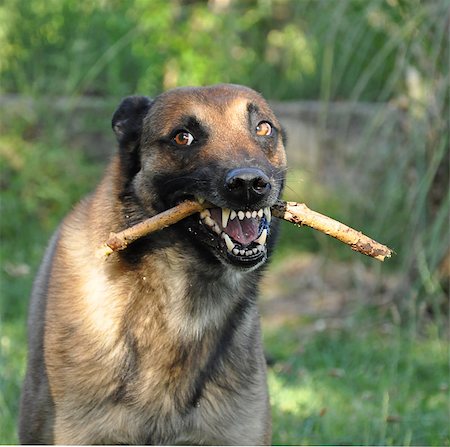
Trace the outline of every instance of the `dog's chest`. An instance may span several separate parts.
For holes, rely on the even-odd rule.
[[[139,422],[133,430],[140,443],[203,443],[207,438],[212,444],[221,441],[215,427],[221,427],[224,420],[234,420],[237,410],[245,414],[244,407],[251,408],[258,389],[265,389],[264,380],[255,379],[255,370],[260,361],[258,349],[249,346],[249,342],[259,344],[256,310],[251,296],[243,299],[236,277],[222,278],[214,284],[200,281],[196,277],[183,274],[179,271],[166,272],[159,288],[155,288],[150,277],[142,277],[134,292],[140,296],[130,297],[134,305],[127,313],[127,333],[124,342],[123,373],[117,387],[116,404],[131,418]],[[246,397],[257,381],[257,388]],[[169,433],[174,437],[169,439],[163,438]],[[249,424],[254,415],[249,414]]]
[[[164,412],[172,408],[186,408],[195,403],[195,396],[191,396],[229,355],[233,355],[238,338],[247,336],[252,330],[253,314],[256,310],[251,297],[243,298],[236,284],[221,280],[214,283],[200,280],[194,276],[166,270],[155,288],[155,279],[148,275],[140,278],[129,298],[129,306],[125,311],[122,334],[122,370],[119,375],[123,380],[123,387],[134,400],[139,396],[143,400],[148,399],[147,406],[153,401],[157,401],[160,406],[159,411]]]
[[[267,398],[263,376],[260,381],[255,379],[246,389],[237,390],[233,393],[227,392],[214,385],[208,386],[201,398],[193,405],[179,412],[173,405],[171,410],[166,412],[156,411],[154,403],[142,408],[125,404],[115,406],[108,414],[101,426],[103,432],[102,436],[96,438],[108,443],[176,445],[174,444],[213,445],[236,444],[245,444],[253,436],[263,431],[267,409]],[[251,444],[261,444],[261,439],[256,438]],[[128,421],[125,428],[122,421]],[[94,430],[99,430],[97,424]]]
[[[77,423],[83,426],[87,442],[143,444],[148,443],[165,444],[169,443],[218,444],[230,443],[220,435],[227,431],[232,439],[234,430],[242,434],[255,421],[261,421],[266,402],[265,367],[260,343],[258,318],[253,295],[255,287],[248,287],[248,280],[233,272],[207,277],[204,269],[197,272],[191,263],[169,253],[152,260],[151,267],[123,271],[85,272],[83,286],[72,288],[73,299],[66,302],[83,301],[83,314],[74,321],[73,313],[66,312],[65,322],[71,326],[78,342],[69,344],[64,331],[55,329],[47,344],[50,349],[59,349],[65,341],[66,355],[59,363],[53,362],[49,371],[53,389],[66,414],[77,414]],[[69,390],[57,372],[63,369],[74,379]],[[236,442],[242,444],[246,438],[235,436]],[[62,311],[51,302],[52,312]],[[106,316],[98,310],[109,311]],[[89,410],[80,412],[80,406]]]
[[[118,420],[129,420],[134,422],[127,427],[129,437],[125,442],[143,444],[226,444],[233,438],[233,443],[240,444],[248,441],[250,427],[255,426],[255,433],[261,433],[267,408],[267,397],[264,360],[259,349],[247,351],[245,359],[243,351],[234,352],[234,346],[222,346],[217,343],[215,347],[205,346],[180,347],[179,357],[173,356],[165,366],[163,359],[159,359],[158,364],[143,368],[135,379],[130,380],[121,399],[114,406]],[[216,338],[215,343],[223,342]],[[255,440],[256,445],[262,440]]]

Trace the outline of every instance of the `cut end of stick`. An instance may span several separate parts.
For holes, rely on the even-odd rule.
[[[357,246],[350,246],[353,250],[374,258],[382,262],[387,258],[391,258],[392,254],[394,253],[392,249],[377,242],[372,240],[377,246],[377,248],[367,246],[363,247]]]

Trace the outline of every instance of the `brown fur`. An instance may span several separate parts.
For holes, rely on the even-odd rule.
[[[22,395],[19,434],[22,443],[88,444],[270,444],[271,427],[266,380],[266,366],[261,344],[256,298],[260,269],[235,268],[217,260],[178,224],[137,242],[124,253],[112,255],[107,262],[95,258],[95,250],[107,237],[110,231],[118,231],[133,223],[167,208],[166,196],[155,185],[163,179],[168,189],[181,173],[188,178],[205,171],[205,179],[196,177],[195,183],[207,182],[208,198],[219,206],[226,206],[226,200],[210,185],[218,167],[258,166],[271,172],[272,190],[264,205],[276,200],[281,191],[285,160],[282,137],[263,149],[249,131],[249,103],[257,106],[259,115],[279,129],[279,125],[263,98],[245,87],[223,85],[206,88],[173,90],[162,95],[147,105],[141,98],[131,99],[131,112],[123,105],[112,122],[121,147],[95,192],[83,201],[65,218],[50,244],[36,281],[30,306],[28,368]],[[172,150],[160,142],[185,115],[193,116],[208,131],[208,137],[193,156],[190,148]],[[143,111],[137,108],[143,102]]]

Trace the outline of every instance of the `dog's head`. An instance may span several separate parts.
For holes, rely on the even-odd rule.
[[[208,256],[212,254],[223,263],[247,269],[261,265],[267,257],[267,245],[271,238],[271,219],[270,208],[279,197],[283,188],[286,162],[281,126],[266,102],[259,94],[248,88],[235,85],[219,85],[209,87],[173,89],[152,100],[145,97],[129,97],[123,100],[113,117],[112,125],[119,142],[123,183],[123,200],[128,203],[128,214],[147,216],[160,212],[189,197],[212,203],[212,208],[186,219],[175,226],[177,234],[182,240],[192,243]]]

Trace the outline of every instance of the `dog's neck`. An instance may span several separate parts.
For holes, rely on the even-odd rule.
[[[243,304],[254,304],[257,293],[258,272],[241,272],[231,267],[218,263],[213,265],[191,258],[179,246],[175,245],[154,254],[151,264],[153,269],[157,266],[159,278],[164,278],[164,282],[161,286],[165,292],[162,298],[165,302],[167,323],[173,333],[178,333],[182,338],[195,339],[200,339],[207,330],[219,330],[238,305]]]

